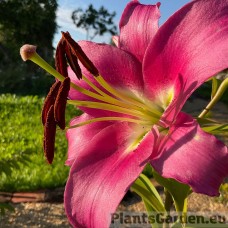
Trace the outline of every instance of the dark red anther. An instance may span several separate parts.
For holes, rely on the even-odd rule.
[[[47,117],[48,112],[51,106],[54,105],[56,97],[57,97],[58,91],[61,83],[60,81],[56,81],[52,86],[50,89],[50,90],[46,98],[45,99],[43,107],[41,116],[42,120],[42,124],[45,125],[45,124]]]
[[[55,138],[56,132],[56,124],[54,116],[54,106],[52,105],[49,109],[45,123],[44,130],[44,138],[43,142],[44,152],[46,158],[49,164],[50,164],[53,162],[54,156]]]
[[[69,64],[71,68],[74,72],[78,79],[81,79],[82,77],[82,72],[80,66],[79,67],[77,56],[76,56],[72,53],[71,49],[67,43],[65,51],[66,53],[66,57]]]
[[[65,112],[67,100],[68,95],[70,88],[70,78],[68,77],[64,79],[64,80],[61,84],[54,106],[54,114],[55,120],[59,127],[63,130],[65,129]]]
[[[68,73],[67,68],[68,67],[65,55],[66,44],[65,40],[61,39],[58,44],[56,50],[55,58],[55,62],[56,70],[65,77],[68,77]]]
[[[75,54],[80,61],[83,65],[89,72],[95,76],[99,76],[99,72],[92,62],[91,61],[87,56],[79,45],[78,43],[73,40],[68,32],[64,33],[63,31],[62,34],[62,35],[64,39],[65,39],[67,43],[70,47],[73,54]]]

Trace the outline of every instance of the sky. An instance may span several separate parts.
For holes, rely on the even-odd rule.
[[[68,31],[75,40],[86,40],[86,32],[83,30],[75,26],[71,18],[71,15],[74,10],[78,8],[86,9],[89,4],[93,4],[94,8],[99,9],[102,5],[110,12],[116,11],[116,15],[114,19],[117,26],[118,26],[121,15],[126,5],[130,0],[92,0],[94,1],[88,0],[58,0],[59,6],[57,12],[57,23],[59,28],[54,38],[54,46],[55,48],[61,36],[61,31]],[[184,5],[191,0],[160,0],[161,4],[160,9],[161,12],[160,25],[164,23],[168,18],[170,16]],[[110,39],[111,39],[111,35],[107,34],[101,37],[97,37],[92,41],[99,42],[105,42],[109,43]],[[145,4],[155,4],[159,1],[149,0],[141,0],[140,3]]]

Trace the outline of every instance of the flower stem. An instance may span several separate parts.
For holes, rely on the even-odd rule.
[[[226,78],[221,84],[214,97],[213,98],[206,107],[200,114],[198,117],[200,118],[204,118],[205,116],[214,106],[220,99],[228,87],[228,78]]]

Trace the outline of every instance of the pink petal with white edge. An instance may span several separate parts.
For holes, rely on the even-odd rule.
[[[91,61],[92,61],[99,71],[102,77],[113,87],[122,89],[127,88],[133,91],[143,91],[143,82],[142,69],[141,65],[135,57],[115,47],[108,45],[102,44],[98,44],[91,42],[86,41],[82,41],[78,43]],[[95,99],[89,97],[73,89],[71,89],[69,93],[69,98],[73,100],[81,100],[94,101]],[[68,72],[72,82],[82,87],[91,91],[95,91],[86,84],[84,80],[78,80],[71,69],[69,68]],[[101,88],[97,83],[92,75],[81,65],[83,74],[93,82],[97,87]],[[92,115],[101,116],[105,114],[105,112],[97,110],[97,111],[84,108],[82,110]],[[101,89],[107,93],[108,93],[105,89]]]
[[[131,151],[126,149],[129,145],[129,139],[134,129],[126,123],[119,123],[119,122],[105,128],[97,134],[88,143],[88,147],[78,154],[76,159],[71,168],[70,175],[66,187],[64,199],[66,212],[70,222],[74,227],[105,228],[109,227],[111,220],[111,214],[114,213],[121,200],[131,185],[141,172],[148,161],[152,151],[153,145],[153,136],[150,131],[142,140],[139,146]]]
[[[197,87],[198,87],[209,78],[228,67],[228,5],[228,0],[199,0],[197,1],[192,1],[177,12],[164,23],[159,29],[153,40],[148,47],[143,64],[144,79],[146,88],[146,93],[151,96],[154,97],[172,87],[174,90],[174,97],[172,105],[168,108],[167,112],[163,118],[172,121],[179,112],[187,99]]]
[[[93,138],[102,130],[106,127],[111,126],[109,125],[114,124],[110,121],[107,121],[103,122],[97,122],[86,125],[80,127],[68,129],[66,133],[66,135],[68,142],[68,157],[65,163],[66,165],[71,166],[79,154],[83,153],[83,152],[88,146],[88,145]],[[84,113],[84,114],[71,120],[70,125],[71,126],[73,126],[92,119],[93,117],[89,116],[88,114]]]
[[[120,28],[119,46],[118,47],[122,49],[131,53],[137,57],[141,63],[144,57],[144,54],[150,42],[156,33],[158,29],[158,21],[160,17],[159,4],[155,5],[143,5],[136,1],[131,1],[126,7],[122,15],[119,26]]]
[[[213,196],[219,195],[218,190],[223,180],[228,174],[228,151],[226,146],[221,141],[217,140],[214,136],[204,132],[201,129],[197,122],[188,115],[184,113],[180,113],[177,117],[177,121],[170,129],[168,135],[163,138],[152,156],[152,165],[158,173],[160,173],[163,177],[176,179],[178,181],[190,185],[195,192]]]

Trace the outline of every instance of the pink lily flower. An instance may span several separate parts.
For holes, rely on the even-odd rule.
[[[82,80],[78,80],[70,68],[69,75],[72,82],[97,95],[90,96],[73,89],[69,92],[70,102],[74,103],[85,112],[71,121],[72,128],[67,131],[67,138],[69,143],[67,165],[71,166],[70,173],[65,192],[65,208],[70,223],[75,227],[89,227],[98,228],[109,227],[111,216],[115,211],[121,200],[131,185],[143,170],[146,164],[150,163],[158,173],[167,178],[173,178],[182,183],[188,184],[196,192],[214,196],[219,194],[218,189],[223,180],[228,174],[228,154],[227,147],[213,136],[203,131],[193,118],[181,110],[185,102],[196,89],[209,78],[228,67],[228,0],[200,0],[192,1],[174,14],[159,29],[158,22],[160,16],[159,5],[142,5],[137,0],[133,0],[125,8],[120,23],[120,36],[113,38],[117,47],[85,41],[78,42],[82,49],[99,71],[99,76],[92,75],[84,66],[80,65],[83,75]]]

